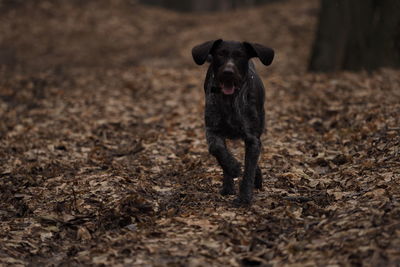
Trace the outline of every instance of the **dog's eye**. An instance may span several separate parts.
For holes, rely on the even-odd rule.
[[[224,50],[221,50],[217,52],[217,55],[221,57],[225,57],[228,53],[228,52]]]

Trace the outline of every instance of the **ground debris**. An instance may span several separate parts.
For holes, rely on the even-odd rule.
[[[76,1],[61,1],[59,6],[47,1],[28,1],[14,9],[3,11],[0,35],[6,37],[0,47],[15,51],[13,58],[0,61],[0,265],[87,265],[194,266],[215,265],[238,266],[299,266],[353,265],[396,266],[400,261],[400,71],[388,69],[367,73],[308,74],[304,72],[314,29],[318,6],[316,1],[283,1],[230,14],[192,16],[140,6],[133,1],[86,1],[86,9],[80,9]],[[204,136],[202,83],[205,71],[191,63],[190,47],[213,37],[214,33],[230,39],[249,39],[270,45],[277,50],[276,62],[268,72],[259,67],[266,86],[266,131],[263,137],[263,151],[260,162],[265,181],[263,190],[255,192],[255,203],[249,208],[236,208],[232,203],[234,197],[222,197],[219,193],[222,172],[208,152]],[[241,142],[227,142],[237,157],[243,160],[244,152]],[[237,16],[245,16],[247,20],[238,22]],[[64,13],[73,16],[66,20]]]

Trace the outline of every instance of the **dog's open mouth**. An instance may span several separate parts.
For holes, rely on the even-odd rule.
[[[235,82],[231,81],[223,81],[225,82],[221,82],[220,85],[222,92],[226,95],[230,95],[234,94],[235,91],[237,87],[236,86]]]

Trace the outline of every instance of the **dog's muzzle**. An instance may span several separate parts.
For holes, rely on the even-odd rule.
[[[218,77],[218,81],[219,87],[220,87],[223,94],[227,95],[231,95],[235,93],[235,91],[239,88],[240,82],[240,76],[236,68],[232,62],[228,61],[228,63],[221,67],[221,71],[219,73]]]

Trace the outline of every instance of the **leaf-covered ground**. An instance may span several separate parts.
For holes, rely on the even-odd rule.
[[[399,266],[400,258],[400,70],[383,69],[372,73],[309,74],[305,72],[319,8],[316,1],[286,1],[232,13],[193,15],[140,6],[131,1],[76,1],[34,1],[2,9],[0,19],[0,195],[0,265],[109,265],[202,266],[206,265],[323,266]],[[257,41],[275,48],[277,56],[271,68],[258,67],[266,86],[267,130],[263,136],[263,151],[260,162],[265,182],[264,191],[256,191],[254,204],[246,209],[232,206],[233,197],[220,197],[221,172],[213,158],[208,154],[204,136],[202,82],[206,67],[197,67],[191,62],[190,49],[195,44],[220,36],[229,39]],[[229,142],[234,154],[243,160],[243,143]]]

